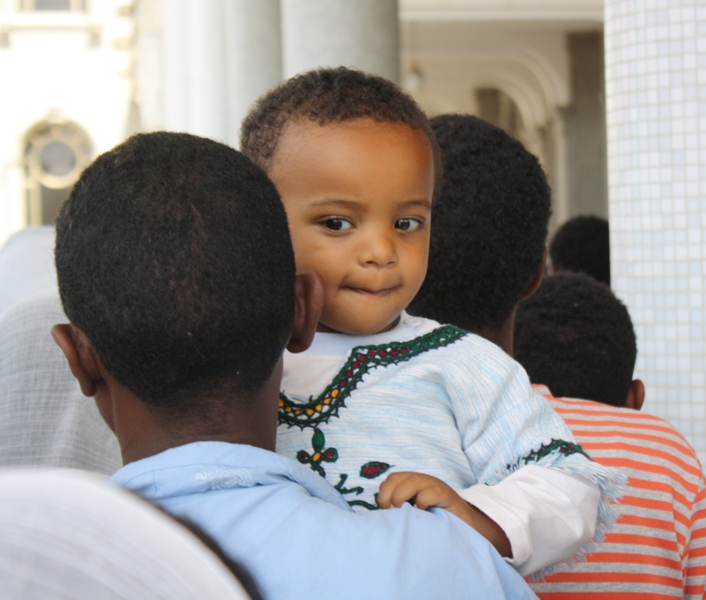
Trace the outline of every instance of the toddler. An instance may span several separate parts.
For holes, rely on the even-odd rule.
[[[612,519],[608,503],[616,494],[617,473],[590,461],[548,403],[533,394],[523,369],[495,345],[462,329],[407,315],[404,311],[420,288],[426,272],[434,191],[440,174],[438,152],[427,118],[413,100],[389,81],[345,68],[317,70],[290,79],[261,98],[242,125],[241,149],[267,171],[281,195],[288,217],[298,272],[316,271],[323,282],[324,306],[314,342],[308,352],[285,355],[277,451],[307,465],[329,481],[358,510],[379,508],[377,494],[382,477],[397,471],[419,471],[442,479],[497,525],[509,542],[505,556],[523,574],[535,573],[580,551],[596,533],[600,536]]]

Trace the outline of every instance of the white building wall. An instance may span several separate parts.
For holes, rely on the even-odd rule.
[[[706,349],[706,293],[706,52],[706,5],[698,0],[607,0],[605,28],[609,177],[609,207],[611,226],[612,283],[617,295],[626,302],[636,327],[639,353],[636,376],[644,380],[647,392],[644,410],[666,418],[691,440],[703,463],[706,458]]]
[[[122,0],[102,0],[90,3],[91,10],[88,14],[17,13],[14,2],[1,4],[0,21],[0,120],[0,245],[13,232],[27,225],[26,212],[22,190],[22,153],[25,134],[33,125],[48,119],[73,121],[87,131],[95,153],[103,152],[123,139],[132,91],[131,76],[131,52],[132,22],[128,15],[121,17],[117,7],[129,4]]]

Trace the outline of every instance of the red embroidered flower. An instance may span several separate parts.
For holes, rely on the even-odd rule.
[[[376,461],[372,461],[363,465],[360,470],[360,476],[367,479],[372,479],[377,477],[387,471],[392,466],[386,463]]]

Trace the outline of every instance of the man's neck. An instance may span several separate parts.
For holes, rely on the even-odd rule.
[[[277,425],[277,398],[280,392],[277,386],[275,399],[264,402],[262,398],[253,398],[246,402],[234,404],[232,410],[225,407],[212,408],[208,414],[195,418],[183,417],[175,418],[164,410],[156,409],[147,405],[124,387],[119,394],[111,398],[112,425],[120,446],[124,464],[143,459],[176,447],[195,442],[216,441],[238,444],[245,444],[274,451]]]
[[[241,431],[230,431],[226,433],[201,432],[189,430],[185,431],[181,428],[176,428],[172,431],[167,428],[160,428],[156,430],[142,430],[140,434],[125,438],[119,437],[123,464],[133,462],[159,454],[173,448],[197,442],[220,442],[249,445],[275,452],[275,445],[271,435],[265,435],[261,432],[251,428]]]

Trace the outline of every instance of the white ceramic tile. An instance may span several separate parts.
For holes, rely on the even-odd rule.
[[[706,3],[695,0],[607,0],[605,30],[611,236],[613,288],[630,309],[638,337],[639,354],[635,374],[647,384],[646,410],[670,419],[691,441],[703,460],[706,456],[706,342],[706,284]]]

